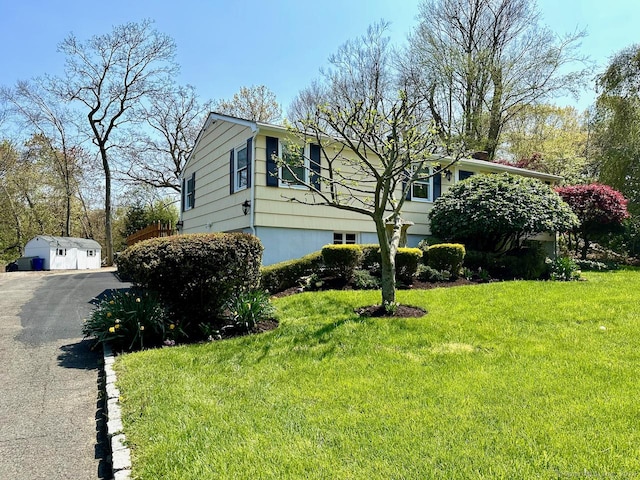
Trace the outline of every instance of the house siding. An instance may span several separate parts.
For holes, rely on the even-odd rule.
[[[245,200],[249,200],[251,189],[249,188],[230,194],[229,189],[229,152],[234,148],[244,144],[253,136],[251,129],[245,126],[223,121],[216,121],[211,123],[201,137],[183,173],[183,178],[189,178],[194,171],[196,175],[196,207],[181,213],[184,225],[181,233],[197,233],[231,231],[235,231],[249,228],[249,217],[243,214],[241,205]]]

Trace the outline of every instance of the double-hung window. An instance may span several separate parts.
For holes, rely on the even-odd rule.
[[[283,164],[279,168],[279,185],[294,188],[304,188],[303,182],[308,184],[309,174],[309,161],[308,146],[304,147],[291,144],[281,143],[282,160]]]
[[[234,157],[234,187],[233,191],[239,191],[247,188],[249,184],[249,173],[248,150],[247,144],[237,147],[236,146]]]
[[[186,182],[186,188],[184,209],[185,211],[194,208],[195,204],[195,171],[190,178]]]
[[[415,176],[415,180],[412,186],[411,196],[411,200],[422,201],[432,201],[433,195],[433,188],[431,174],[431,166],[423,165],[421,169],[416,166],[412,169]]]

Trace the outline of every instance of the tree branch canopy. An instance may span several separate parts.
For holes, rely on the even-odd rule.
[[[394,55],[385,32],[389,24],[382,22],[370,27],[364,36],[346,43],[329,59],[329,67],[321,71],[320,78],[297,96],[290,109],[292,143],[318,145],[320,162],[309,154],[309,179],[299,174],[300,163],[281,157],[279,163],[297,183],[306,187],[306,194],[289,194],[289,200],[309,204],[324,205],[369,216],[375,225],[382,256],[382,302],[395,302],[395,259],[403,224],[402,211],[408,192],[416,181],[428,178],[430,165],[452,151],[452,146],[442,142],[437,128],[429,117],[423,100],[408,94],[408,87],[393,62]],[[391,235],[387,234],[387,225],[391,225]]]

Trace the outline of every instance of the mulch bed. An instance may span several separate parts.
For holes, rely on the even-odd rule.
[[[413,306],[400,304],[394,311],[390,312],[381,305],[373,305],[356,309],[356,313],[363,317],[389,317],[412,318],[424,316],[427,312],[423,309]],[[476,284],[477,283],[463,278],[459,278],[453,281],[443,282],[426,282],[414,281],[412,285],[407,287],[399,287],[398,290],[427,290],[437,288],[447,288],[459,286]],[[299,287],[294,287],[272,295],[272,298],[279,298],[300,293],[304,290]],[[344,285],[341,289],[350,290],[354,289],[349,285]]]

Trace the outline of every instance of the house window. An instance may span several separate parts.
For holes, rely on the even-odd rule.
[[[458,180],[461,181],[465,180],[465,179],[469,178],[474,175],[474,172],[470,171],[460,170],[458,172]]]
[[[333,244],[357,244],[357,235],[354,233],[334,232],[333,237]]]
[[[235,149],[234,162],[234,191],[244,190],[248,187],[249,170],[248,153],[247,145],[246,144]]]
[[[92,257],[95,256],[95,251],[93,250],[87,250],[87,255],[88,257]]]
[[[185,200],[184,207],[184,211],[194,208],[195,204],[195,173],[193,173],[190,179],[186,180],[186,188],[184,200]]]
[[[56,253],[57,256],[66,256],[66,252],[67,252],[65,248],[57,248]]]
[[[416,179],[412,185],[411,198],[412,200],[421,201],[432,201],[432,187],[431,168],[425,165],[417,171]],[[414,173],[416,171],[414,166]]]
[[[309,161],[306,147],[287,144],[281,144],[282,160],[285,165],[280,166],[279,177],[279,185],[282,186],[296,188],[304,188],[303,182],[308,184]]]

